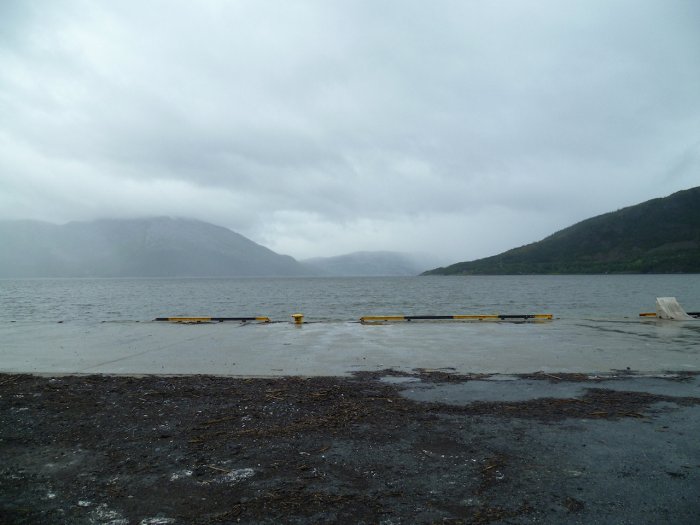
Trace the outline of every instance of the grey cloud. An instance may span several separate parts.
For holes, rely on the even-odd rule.
[[[6,66],[0,73],[0,137],[13,152],[0,153],[2,217],[89,218],[107,210],[114,215],[187,214],[217,222],[301,257],[336,254],[338,248],[380,249],[385,242],[402,251],[441,250],[440,235],[405,225],[417,220],[439,227],[452,224],[466,232],[456,241],[445,235],[444,256],[465,259],[490,254],[494,235],[505,248],[531,240],[586,217],[698,184],[700,121],[700,34],[695,30],[700,10],[695,2],[450,2],[161,2],[100,4],[66,1],[25,9],[11,2],[12,37],[0,41],[0,56]],[[530,229],[509,228],[510,221],[519,215],[533,222]],[[102,185],[122,186],[116,191],[101,191]],[[471,228],[476,220],[488,226]]]

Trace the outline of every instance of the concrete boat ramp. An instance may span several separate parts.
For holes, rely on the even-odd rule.
[[[623,370],[651,373],[670,371],[700,371],[700,323],[637,319],[601,320],[562,319],[545,323],[474,322],[442,323],[438,322],[364,325],[354,322],[329,322],[298,325],[290,323],[226,323],[186,325],[154,322],[56,323],[6,323],[0,326],[0,372],[46,374],[162,374],[166,375],[203,374],[234,376],[344,376],[358,371],[436,369],[462,374],[520,374],[536,372],[607,373]]]

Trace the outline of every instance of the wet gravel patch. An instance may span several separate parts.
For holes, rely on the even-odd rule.
[[[594,380],[579,397],[548,397],[522,401],[451,403],[411,400],[402,395],[417,382],[382,382],[383,372],[344,378],[232,378],[207,376],[149,377],[0,375],[0,523],[99,523],[110,524],[202,523],[652,523],[657,522],[694,523],[699,512],[700,452],[696,437],[700,428],[700,398],[686,395],[667,394],[606,389]],[[415,376],[436,388],[484,379],[483,375],[453,376],[447,371],[417,371]],[[517,390],[519,379],[506,382]]]

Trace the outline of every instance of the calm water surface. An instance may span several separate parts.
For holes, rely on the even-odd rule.
[[[700,371],[700,321],[668,321],[638,318],[639,312],[654,311],[656,296],[675,296],[687,311],[700,311],[700,275],[596,276],[409,277],[405,278],[152,279],[72,279],[0,280],[0,370],[15,372],[56,373],[209,373],[239,375],[338,375],[358,370],[440,368],[465,372],[520,373],[542,370],[592,372],[627,369],[646,371]],[[556,319],[550,323],[396,323],[367,327],[355,322],[363,315],[450,315],[469,313],[533,314],[552,313]],[[266,325],[230,323],[188,326],[149,322],[155,318],[170,316],[268,316],[277,323]],[[299,329],[289,322],[291,313],[302,312],[310,323]]]
[[[592,276],[493,276],[447,277],[345,278],[307,278],[153,279],[54,279],[0,280],[0,322],[81,322],[146,321],[165,316],[268,316],[275,320],[289,320],[290,314],[301,311],[309,321],[353,321],[364,315],[449,315],[467,313],[491,313],[512,314],[551,313],[562,319],[613,319],[636,318],[641,311],[654,311],[656,296],[675,296],[687,311],[700,311],[700,275],[596,275]]]

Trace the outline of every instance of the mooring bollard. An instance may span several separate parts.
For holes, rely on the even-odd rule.
[[[294,319],[294,323],[297,325],[302,325],[303,323],[304,315],[299,313],[295,313],[297,314],[292,314],[292,318]]]

